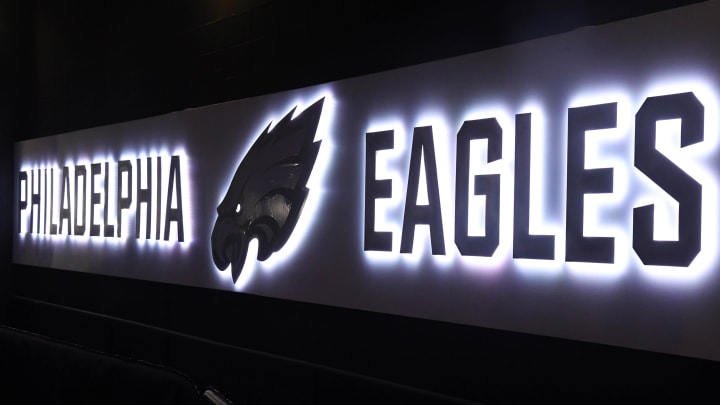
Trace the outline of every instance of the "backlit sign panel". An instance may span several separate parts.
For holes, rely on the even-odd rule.
[[[296,90],[17,143],[14,261],[18,263],[226,290],[672,353],[720,360],[720,282],[718,235],[720,49],[710,39],[720,36],[720,4],[711,2],[456,58]]]

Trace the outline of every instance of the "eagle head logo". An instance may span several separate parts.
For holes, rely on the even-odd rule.
[[[237,281],[245,261],[249,242],[255,237],[258,241],[258,260],[264,261],[284,246],[295,226],[308,193],[306,185],[316,159],[321,141],[313,142],[320,118],[324,99],[320,99],[293,119],[294,108],[271,129],[269,124],[249,150],[237,169],[227,192],[217,209],[218,215],[211,236],[212,257],[217,268],[224,271],[231,264],[233,281]]]

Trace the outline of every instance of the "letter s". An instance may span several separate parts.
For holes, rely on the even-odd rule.
[[[679,203],[679,225],[677,241],[657,241],[653,239],[654,223],[654,205],[649,205],[633,208],[633,248],[644,264],[666,266],[689,266],[701,249],[702,201],[702,185],[668,159],[655,148],[656,132],[656,124],[658,120],[681,119],[681,148],[704,141],[704,107],[693,93],[688,92],[647,98],[636,115],[636,124],[634,165]]]

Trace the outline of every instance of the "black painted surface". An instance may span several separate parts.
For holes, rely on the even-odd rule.
[[[13,162],[13,141],[29,127],[30,117],[34,112],[32,105],[32,49],[33,33],[28,24],[32,16],[32,7],[21,2],[1,1],[0,6],[0,52],[3,56],[3,61],[0,65],[0,213],[0,254],[0,318],[6,314],[5,299],[9,291],[10,264],[12,256],[13,206],[14,185]]]
[[[184,404],[201,404],[201,397],[194,383],[184,375],[168,368],[107,354],[10,328],[0,327],[0,375],[4,376],[0,381],[3,403],[71,403],[75,404],[88,403],[119,404],[142,403],[177,405]]]
[[[450,398],[429,393],[489,403],[546,401],[579,403],[631,400],[688,401],[702,394],[716,395],[712,384],[720,374],[718,363],[606,346],[223,292],[10,264],[10,233],[12,229],[12,141],[53,134],[309,85],[480,50],[692,3],[685,0],[639,1],[555,1],[550,4],[527,0],[478,2],[365,1],[358,2],[279,0],[212,1],[170,0],[115,2],[38,0],[33,4],[0,3],[0,45],[8,58],[1,64],[0,121],[0,169],[1,253],[0,292],[5,323],[115,353],[176,367],[201,384],[214,384],[238,403],[450,403]]]

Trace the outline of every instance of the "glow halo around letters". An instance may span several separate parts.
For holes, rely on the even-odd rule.
[[[417,226],[413,254],[398,254],[404,193],[403,187],[407,182],[407,160],[408,147],[414,128],[428,125],[433,127],[439,179],[455,179],[446,168],[454,168],[454,158],[455,134],[459,128],[451,129],[443,117],[448,114],[439,111],[423,113],[414,125],[407,125],[399,118],[374,120],[365,133],[393,129],[395,148],[377,152],[376,179],[392,179],[393,197],[376,199],[375,231],[389,231],[393,233],[393,252],[365,251],[365,259],[375,268],[397,267],[397,260],[401,260],[405,267],[415,268],[423,258],[432,260],[435,266],[446,269],[450,266],[478,269],[507,268],[507,264],[532,278],[544,274],[555,277],[562,268],[569,271],[572,277],[595,282],[602,281],[615,282],[624,276],[632,264],[654,278],[693,282],[712,266],[705,247],[690,268],[672,269],[668,266],[646,266],[639,262],[631,246],[632,207],[651,202],[658,205],[664,193],[631,165],[634,135],[634,114],[646,97],[688,91],[697,95],[707,110],[716,112],[718,103],[704,85],[695,83],[658,86],[647,94],[634,98],[619,85],[581,92],[568,102],[568,108],[608,103],[617,103],[617,124],[615,128],[586,132],[585,169],[612,168],[614,182],[613,193],[585,195],[584,236],[614,237],[615,257],[613,263],[564,262],[564,226],[565,207],[552,213],[542,204],[531,204],[530,223],[531,233],[555,235],[555,260],[511,259],[511,239],[506,227],[513,222],[511,209],[501,210],[500,246],[492,258],[460,256],[453,242],[454,204],[446,195],[455,195],[454,187],[440,180],[442,214],[447,255],[430,255],[427,226]],[[545,113],[541,113],[540,102],[536,100],[516,113],[506,108],[488,108],[466,113],[463,121],[481,118],[496,118],[503,129],[503,159],[485,166],[485,171],[480,172],[478,162],[471,163],[471,174],[491,173],[489,167],[501,167],[501,201],[512,201],[514,142],[512,116],[525,112],[531,112],[531,175],[541,181],[531,181],[531,199],[542,195],[541,190],[546,174],[542,162],[548,160],[543,151],[547,128]],[[703,150],[702,155],[695,152],[692,156],[709,156],[717,143],[717,118],[706,113],[706,147],[702,143],[678,151],[676,146],[668,144],[666,136],[659,135],[657,149],[703,185],[703,207],[712,207],[717,201],[717,181],[700,165],[691,163],[696,159],[682,157],[693,150]],[[677,226],[677,211],[665,207],[655,219],[658,236],[678,231],[667,228]],[[709,227],[707,234],[703,230],[703,247],[717,245],[717,214],[703,208],[704,222]],[[639,189],[655,188],[655,197],[638,196]],[[422,182],[427,180],[422,173],[419,200],[427,188]],[[560,149],[567,152],[567,137]],[[548,222],[554,217],[557,223]]]
[[[718,228],[720,219],[716,208],[720,202],[718,198],[719,176],[708,168],[718,165],[716,156],[720,139],[720,104],[718,100],[718,87],[717,82],[708,78],[708,74],[701,70],[692,69],[682,74],[675,73],[664,75],[649,82],[643,92],[646,97],[684,92],[692,92],[704,106],[705,114],[704,141],[681,149],[673,140],[680,137],[676,134],[658,134],[656,147],[678,166],[703,186],[702,204],[703,208],[701,250],[689,267],[655,266],[643,265],[637,257],[633,258],[634,265],[641,269],[641,273],[653,282],[672,286],[701,287],[701,281],[709,275],[710,271],[718,266]],[[632,206],[640,206],[649,202],[657,204],[657,198],[638,196]],[[673,123],[658,123],[661,128],[665,125],[672,127]],[[646,185],[650,182],[640,174],[639,176]],[[668,225],[674,225],[676,219],[672,219]],[[651,188],[658,187],[653,182]]]
[[[41,192],[38,220],[47,224],[48,232],[31,232],[26,226],[34,228],[32,223],[28,225],[31,207],[20,217],[21,234],[27,234],[33,240],[39,243],[64,244],[80,247],[91,245],[96,248],[107,248],[118,251],[124,249],[130,239],[135,240],[137,247],[166,250],[178,248],[187,252],[192,242],[193,230],[191,192],[193,185],[189,175],[190,171],[188,159],[184,149],[179,147],[169,153],[167,148],[158,148],[148,154],[136,154],[129,151],[120,152],[120,159],[115,159],[111,154],[99,153],[90,158],[85,155],[80,155],[76,158],[67,157],[62,167],[56,164],[47,162],[39,164],[22,164],[20,171],[32,172],[48,170],[48,194],[52,183],[52,204],[48,201],[47,213],[59,227],[59,209],[63,203],[61,194],[62,172],[64,166],[69,168],[68,195],[69,199],[67,207],[71,212],[71,221],[67,224],[70,229],[63,229],[63,233],[50,234],[50,219],[46,217],[44,208],[47,196]],[[180,160],[179,170],[182,182],[181,186],[183,210],[188,214],[183,217],[185,241],[178,242],[177,224],[173,227],[171,222],[169,240],[158,239],[137,239],[130,232],[136,216],[136,198],[133,198],[123,218],[122,227],[125,231],[121,237],[112,236],[104,237],[102,227],[100,236],[89,236],[90,223],[103,224],[104,209],[108,211],[108,223],[114,226],[117,233],[116,201],[117,183],[117,163],[124,160],[130,160],[133,168],[136,164],[136,159],[140,159],[144,167],[146,157],[161,158],[162,169],[161,184],[151,187],[151,200],[157,202],[157,192],[163,188],[168,189],[170,156],[178,156]],[[71,230],[77,221],[76,217],[78,208],[75,204],[75,170],[82,165],[88,170],[83,185],[83,192],[88,199],[93,180],[102,198],[94,211],[90,204],[86,203],[83,217],[86,229],[84,235],[74,235]],[[165,198],[160,207],[153,203],[152,218],[160,211],[160,224],[165,224]],[[101,164],[101,174],[92,180],[89,170],[90,164]],[[104,182],[105,167],[108,163],[108,185]],[[150,221],[153,226],[151,236],[156,234],[155,221]],[[107,200],[107,207],[103,202],[107,191],[111,190]],[[41,178],[38,187],[45,187],[45,179]],[[133,172],[133,182],[137,181],[137,175]],[[52,169],[54,179],[50,179],[50,169]],[[135,191],[126,189],[134,196]],[[171,207],[177,208],[177,201]]]

